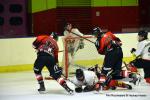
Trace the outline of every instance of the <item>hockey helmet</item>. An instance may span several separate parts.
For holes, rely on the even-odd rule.
[[[76,72],[76,76],[77,80],[82,81],[83,81],[84,77],[84,74],[82,69],[77,69]]]
[[[58,38],[58,34],[55,32],[51,32],[51,35],[57,42]]]
[[[138,35],[144,37],[144,39],[147,39],[148,37],[148,32],[144,30],[142,30],[138,32]]]
[[[96,36],[100,36],[100,38],[103,33],[101,29],[102,28],[96,27],[94,29],[93,27],[92,34]]]

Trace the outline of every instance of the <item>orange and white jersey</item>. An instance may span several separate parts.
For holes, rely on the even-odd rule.
[[[144,40],[138,43],[137,49],[135,53],[136,56],[140,56],[141,58],[146,60],[150,60],[150,40],[146,39],[147,40]]]
[[[51,36],[47,35],[40,35],[39,37],[38,35],[36,39],[33,43],[33,48],[37,50],[37,52],[45,52],[49,54],[52,54],[55,58],[56,62],[58,62],[58,54],[59,48],[56,40],[54,40]]]
[[[122,45],[121,40],[117,37],[111,32],[106,32],[108,33],[105,33],[103,37],[99,38],[98,37],[95,44],[98,52],[98,53],[102,55],[106,55],[105,54],[106,49],[111,47],[111,41],[115,41],[115,45],[116,44],[121,46]]]

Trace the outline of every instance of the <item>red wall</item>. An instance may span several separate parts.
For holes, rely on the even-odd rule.
[[[63,7],[61,8],[57,8],[57,15],[56,13],[57,17],[57,31],[61,32],[62,33],[64,29],[63,28],[65,23],[67,22],[72,23],[74,27],[76,27],[80,30],[81,30],[82,33],[86,34],[90,31],[91,27],[92,20],[91,11],[91,7],[65,7],[65,8]]]
[[[150,0],[139,0],[139,9],[140,23],[140,27],[149,27],[150,28]],[[148,30],[150,31],[150,29]]]
[[[65,8],[61,8],[53,9],[45,11],[38,12],[33,14],[33,25],[34,23],[33,28],[34,32],[37,36],[37,34],[45,33],[43,34],[50,32],[55,31],[61,34],[63,34],[65,22],[66,23],[68,22],[73,24],[73,26],[77,27],[82,32],[86,34],[91,30],[91,8],[89,7],[67,7]]]
[[[53,31],[56,31],[56,10],[55,9],[51,9],[51,10],[39,12],[37,13],[33,13],[33,27],[34,33],[35,35],[42,34],[46,34]]]
[[[122,28],[126,28],[126,27],[130,28],[134,28],[139,27],[139,20],[138,7],[99,7],[95,8],[92,8],[92,22],[93,26],[97,26],[97,25],[105,29],[112,30],[110,31],[117,32],[121,32],[122,30]],[[100,12],[100,16],[96,16],[96,11],[99,11]]]
[[[34,32],[36,34],[43,33],[47,33],[53,31],[54,31],[58,32],[62,34],[63,32],[64,23],[69,22],[76,26],[75,27],[79,28],[79,29],[82,33],[87,34],[91,32],[92,28],[96,26],[100,26],[103,29],[107,29],[113,32],[122,32],[122,28],[138,28],[139,26],[139,14],[138,10],[139,8],[135,6],[130,6],[132,7],[92,7],[94,8],[88,7],[72,7],[58,8],[40,12],[36,13],[33,14]],[[100,16],[96,16],[96,11],[98,11],[100,12]]]

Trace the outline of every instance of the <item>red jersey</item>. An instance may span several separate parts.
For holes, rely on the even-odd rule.
[[[105,53],[106,49],[111,47],[112,43],[113,40],[117,45],[121,45],[121,40],[114,35],[110,32],[108,32],[104,34],[103,37],[99,38],[97,38],[96,44],[95,44],[99,54],[105,55]]]
[[[33,43],[33,47],[39,52],[45,52],[49,54],[53,55],[57,63],[58,61],[58,53],[59,49],[56,41],[50,36],[46,35],[41,35],[43,36],[38,36],[34,42]]]

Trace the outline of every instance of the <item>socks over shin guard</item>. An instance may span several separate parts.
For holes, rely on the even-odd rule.
[[[69,88],[67,84],[66,85],[66,81],[62,78],[58,78],[60,79],[57,79],[57,81],[69,94],[73,94],[73,90]]]
[[[39,92],[44,91],[45,91],[45,87],[42,75],[36,75],[36,78],[39,84],[39,89],[38,90]]]
[[[126,70],[122,70],[121,74],[122,72],[122,75],[121,76],[125,78],[130,77],[128,76],[132,73],[131,72]]]
[[[38,82],[43,81],[43,76],[41,75],[36,75],[36,78]]]

